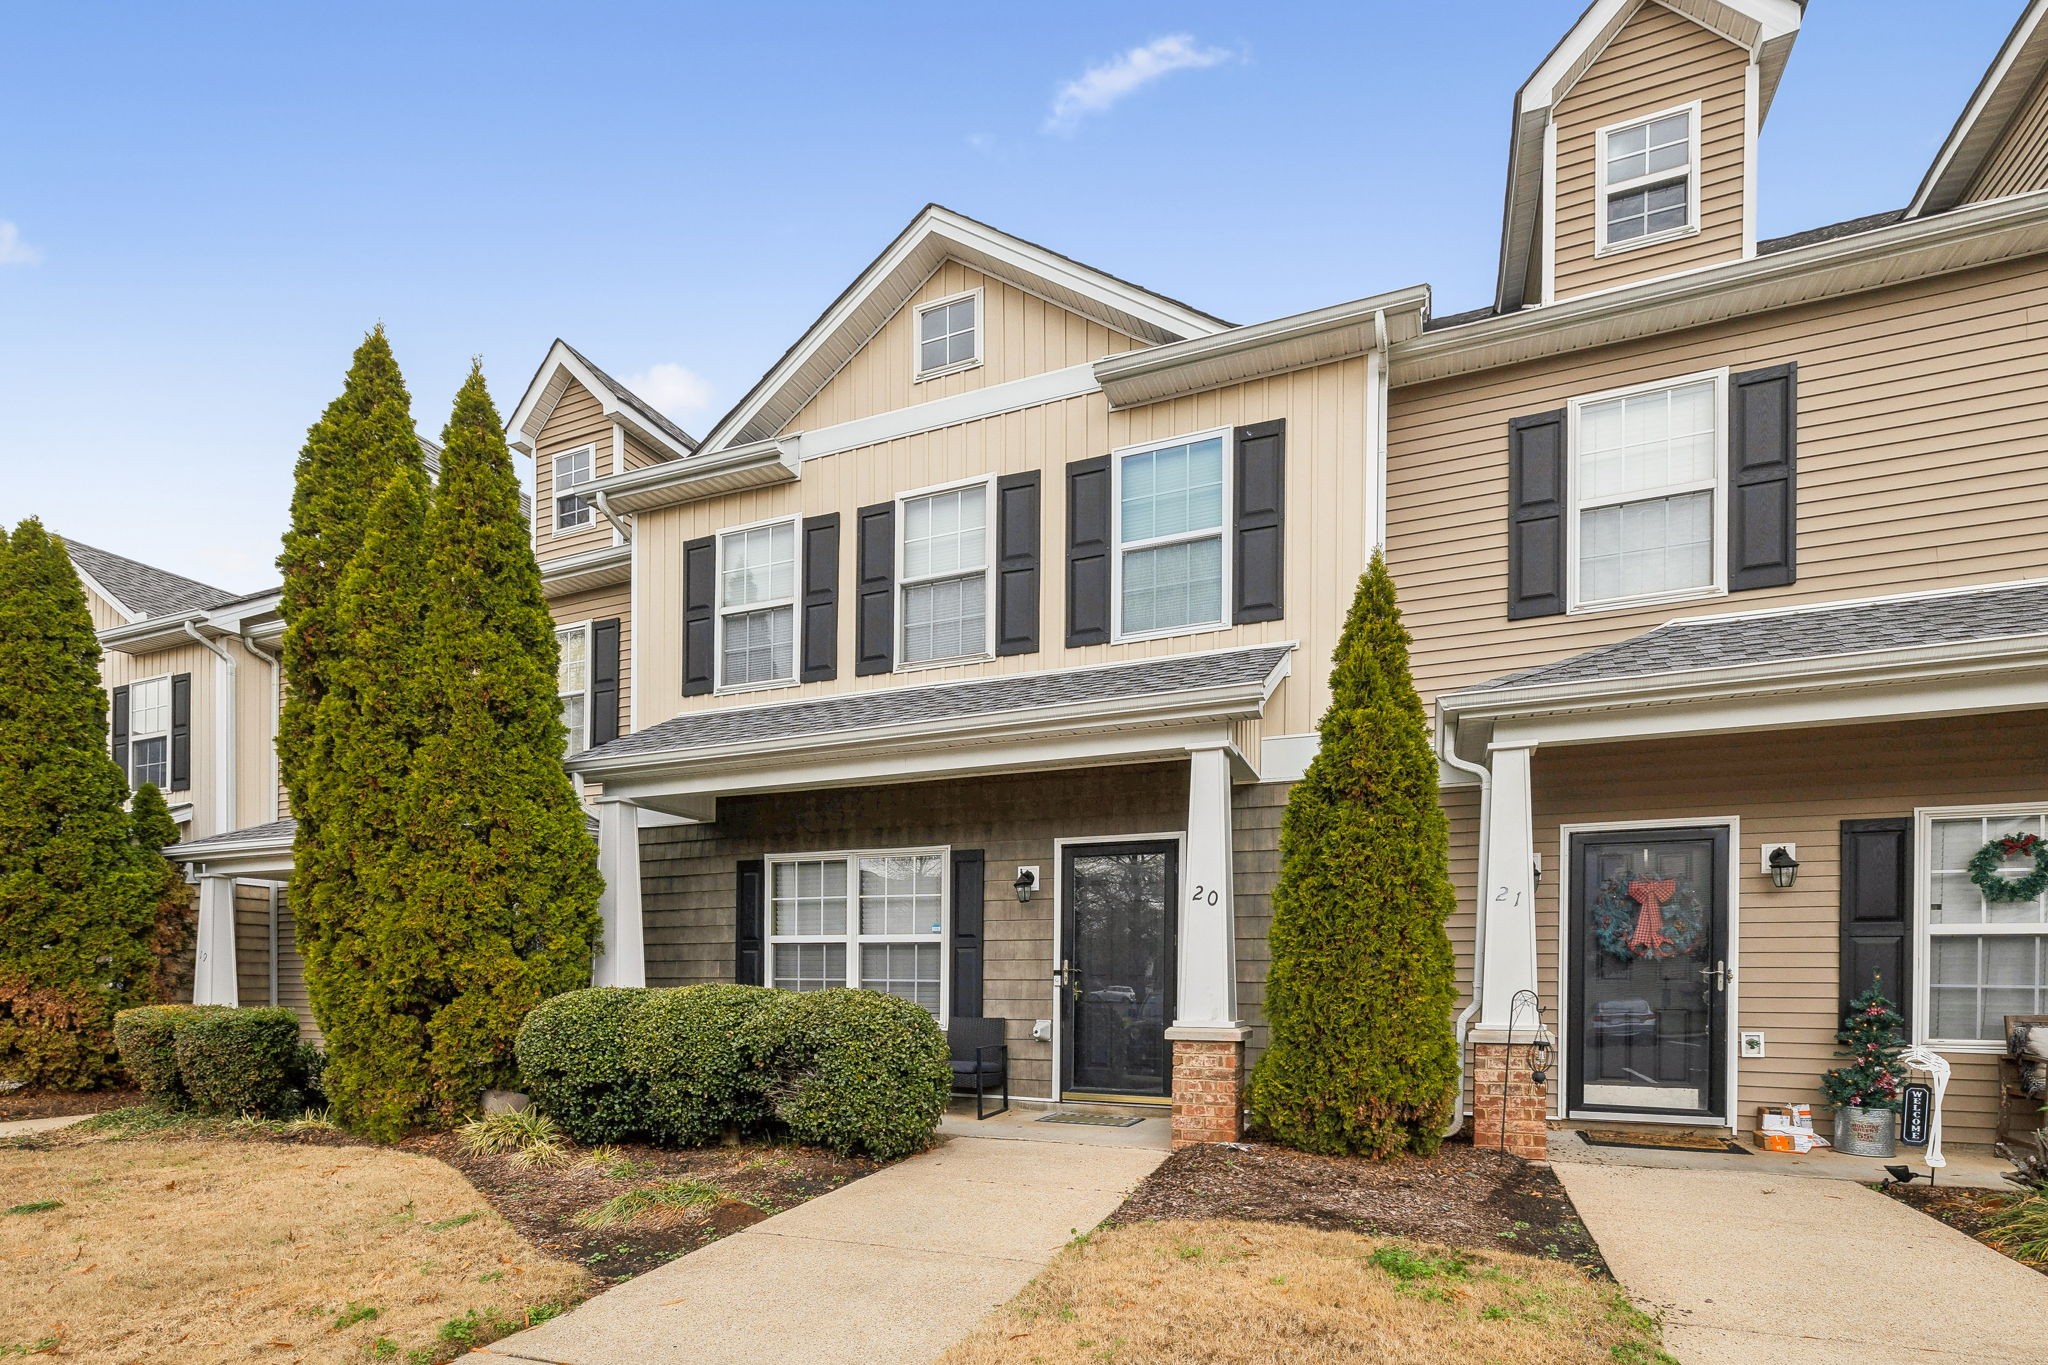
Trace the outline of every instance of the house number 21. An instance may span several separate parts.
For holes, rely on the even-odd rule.
[[[1191,899],[1192,903],[1214,906],[1219,903],[1219,891],[1214,888],[1206,888],[1198,884],[1193,889]]]

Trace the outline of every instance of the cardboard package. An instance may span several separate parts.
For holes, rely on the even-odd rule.
[[[1754,1145],[1761,1150],[1801,1154],[1832,1145],[1813,1129],[1811,1104],[1801,1103],[1785,1105],[1764,1105],[1759,1107],[1756,1130],[1753,1135]]]

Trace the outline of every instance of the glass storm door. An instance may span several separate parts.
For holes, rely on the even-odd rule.
[[[1650,830],[1575,836],[1572,846],[1574,886],[1571,922],[1569,1036],[1575,1040],[1568,1095],[1570,1111],[1686,1116],[1720,1115],[1726,1062],[1727,834],[1724,828]]]
[[[1170,1094],[1170,1048],[1163,1035],[1174,1011],[1174,939],[1171,917],[1176,895],[1178,850],[1174,842],[1068,846],[1062,871],[1063,961],[1058,975],[1063,1019],[1064,1094],[1164,1097]]]

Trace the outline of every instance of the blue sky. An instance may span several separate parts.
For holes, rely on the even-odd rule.
[[[873,5],[488,4],[32,5],[11,11],[0,74],[0,519],[39,513],[55,530],[235,589],[268,585],[297,450],[365,329],[382,319],[400,353],[422,430],[436,434],[473,353],[508,411],[557,334],[620,378],[637,377],[694,432],[739,396],[922,204],[933,199],[1235,321],[1255,321],[1415,282],[1433,283],[1439,313],[1484,303],[1492,285],[1511,94],[1578,14],[1582,0],[1356,0],[1340,5],[1149,4]],[[1767,237],[1903,204],[2021,6],[2019,0],[1815,0],[1764,134],[1759,229]]]

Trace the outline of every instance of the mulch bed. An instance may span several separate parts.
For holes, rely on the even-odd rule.
[[[1432,1157],[1375,1162],[1362,1159],[1320,1157],[1257,1142],[1184,1147],[1145,1179],[1108,1222],[1113,1225],[1162,1220],[1230,1218],[1300,1224],[1320,1229],[1405,1237],[1462,1249],[1507,1250],[1559,1259],[1606,1277],[1608,1268],[1553,1172],[1499,1151],[1475,1149],[1465,1142],[1448,1142]]]
[[[132,1106],[144,1102],[140,1091],[129,1089],[82,1092],[22,1089],[0,1094],[0,1122],[95,1113]]]
[[[2015,1193],[1967,1187],[1880,1184],[1879,1191],[1928,1215],[2008,1256],[2013,1254],[1987,1233],[1987,1225],[1995,1215],[2013,1203]],[[2048,1276],[2048,1263],[2017,1262]]]

